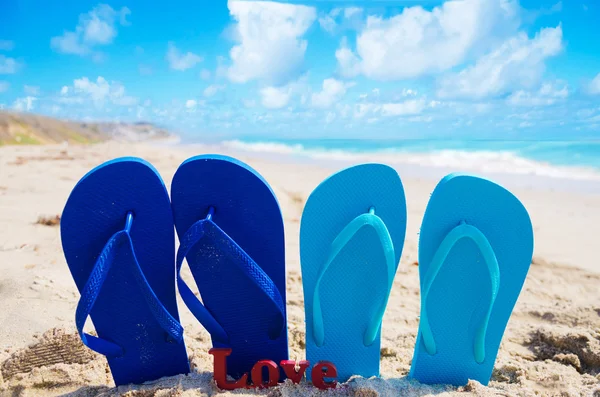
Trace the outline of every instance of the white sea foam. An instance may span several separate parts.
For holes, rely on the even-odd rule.
[[[323,148],[306,148],[300,144],[293,144],[289,145],[276,142],[246,142],[237,140],[222,141],[223,146],[238,150],[267,153],[302,156],[314,159],[337,161],[365,162],[374,161],[391,164],[406,164],[431,167],[437,167],[476,171],[484,173],[497,173],[527,175],[533,175],[574,180],[587,180],[600,181],[600,172],[590,167],[558,166],[525,158],[509,151],[489,151],[485,150],[473,151],[451,150],[437,150],[426,152],[409,152],[396,149],[389,149],[365,152],[357,152]]]

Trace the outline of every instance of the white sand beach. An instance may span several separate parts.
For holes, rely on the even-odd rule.
[[[355,378],[333,390],[323,393],[305,384],[293,385],[289,383],[268,390],[241,390],[221,394],[212,381],[212,357],[208,353],[210,338],[180,300],[179,307],[193,370],[193,374],[158,380],[145,385],[114,387],[105,358],[83,347],[75,331],[74,312],[79,296],[62,253],[57,216],[61,213],[67,197],[77,181],[92,168],[106,160],[121,156],[139,156],[150,162],[158,169],[168,187],[176,169],[183,160],[195,154],[217,152],[236,156],[258,170],[272,186],[280,203],[285,220],[288,275],[288,319],[291,359],[304,359],[304,309],[298,249],[299,222],[306,197],[323,179],[343,166],[335,163],[323,164],[267,159],[256,153],[232,153],[220,147],[198,146],[190,147],[137,143],[125,144],[110,141],[93,145],[0,146],[0,334],[0,396],[176,396],[249,395],[292,396],[307,395],[382,396],[470,395],[487,396],[600,396],[600,194],[510,182],[506,176],[501,182],[514,192],[530,212],[535,234],[535,255],[529,274],[504,337],[489,387],[473,382],[464,387],[426,386],[407,378],[418,326],[419,300],[417,251],[419,226],[430,194],[437,183],[435,178],[401,174],[407,198],[408,218],[406,241],[383,324],[380,379]],[[439,169],[439,179],[446,172]]]

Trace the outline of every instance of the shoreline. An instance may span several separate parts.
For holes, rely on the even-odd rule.
[[[412,178],[425,178],[431,180],[441,180],[445,175],[455,172],[472,174],[491,179],[510,188],[528,188],[555,191],[573,191],[586,194],[600,195],[600,170],[577,166],[556,165],[535,160],[525,159],[544,167],[563,171],[559,176],[542,175],[529,172],[517,172],[475,169],[471,166],[462,168],[445,165],[414,164],[414,162],[406,161],[403,157],[412,153],[396,153],[393,159],[391,154],[380,154],[384,157],[379,159],[378,154],[373,152],[353,153],[348,152],[347,158],[336,157],[333,152],[331,158],[325,158],[326,154],[315,157],[302,153],[291,152],[287,153],[280,153],[272,151],[249,150],[244,148],[231,147],[220,142],[216,143],[187,143],[178,137],[177,142],[167,143],[158,140],[153,144],[164,145],[174,148],[180,148],[188,152],[195,148],[202,149],[208,148],[221,152],[234,153],[241,156],[295,164],[311,164],[334,170],[361,163],[378,162],[389,165],[398,171],[401,177],[406,176]],[[574,178],[569,175],[578,172],[583,172],[587,175],[593,173],[593,178],[586,179],[586,177]],[[425,155],[422,153],[414,153],[418,155]]]

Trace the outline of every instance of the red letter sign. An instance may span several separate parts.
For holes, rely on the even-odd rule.
[[[313,385],[318,388],[321,389],[335,388],[337,383],[336,379],[330,382],[325,382],[324,378],[337,378],[337,370],[334,364],[330,362],[326,361],[321,361],[313,367],[311,374]]]
[[[213,348],[208,351],[214,356],[214,378],[219,388],[223,390],[232,390],[240,388],[245,388],[247,384],[248,373],[244,374],[241,379],[235,382],[230,382],[227,380],[226,357],[230,355],[232,350],[229,348]]]

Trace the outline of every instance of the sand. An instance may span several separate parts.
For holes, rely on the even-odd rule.
[[[506,183],[529,209],[536,234],[535,256],[527,280],[506,331],[489,387],[473,382],[461,388],[422,385],[407,378],[418,326],[419,300],[417,252],[418,230],[430,193],[445,171],[441,169],[435,179],[402,174],[408,205],[407,238],[383,324],[381,357],[381,379],[355,378],[324,394],[305,384],[279,386],[273,389],[236,391],[238,395],[296,396],[303,395],[384,396],[469,395],[492,396],[600,396],[600,195],[571,192],[559,189]],[[190,396],[229,395],[218,390],[212,381],[212,357],[207,354],[211,340],[180,300],[179,307],[193,370],[193,374],[158,380],[147,384],[115,388],[105,359],[82,346],[75,331],[74,312],[79,295],[72,280],[62,253],[57,219],[73,186],[91,168],[111,158],[127,155],[143,157],[157,168],[168,186],[176,167],[190,155],[209,152],[231,153],[218,147],[185,147],[108,142],[90,146],[26,146],[0,147],[0,338],[0,396],[113,396]],[[304,358],[304,312],[298,252],[299,221],[304,201],[321,180],[342,166],[260,158],[259,154],[233,153],[263,174],[273,187],[283,211],[286,229],[288,277],[288,319],[291,358]]]

